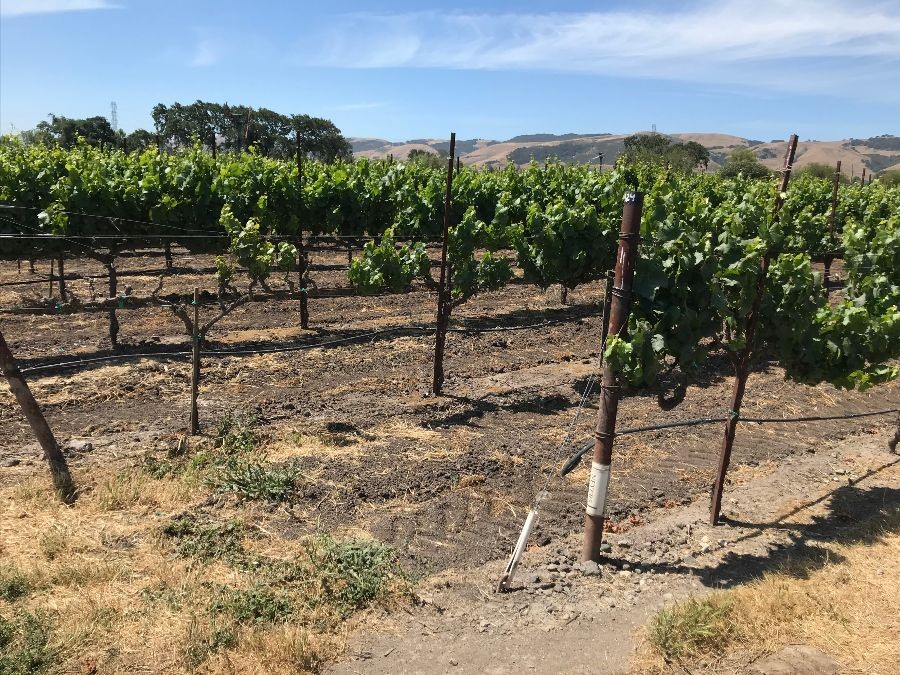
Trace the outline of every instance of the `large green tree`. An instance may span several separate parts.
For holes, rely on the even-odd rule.
[[[170,106],[160,103],[153,108],[152,115],[157,131],[168,147],[185,147],[198,139],[207,147],[214,145],[221,150],[241,151],[253,146],[262,156],[287,159],[296,153],[298,135],[305,155],[326,161],[333,161],[340,158],[347,159],[352,156],[352,147],[332,121],[307,115],[284,115],[266,108],[251,108],[246,106],[212,103],[199,100],[186,106],[176,102]]]
[[[749,178],[763,178],[767,177],[771,174],[770,170],[761,163],[756,153],[751,148],[735,148],[728,157],[720,172],[723,177],[734,177],[742,175]]]
[[[82,119],[51,115],[51,121],[41,121],[32,132],[26,132],[26,141],[49,142],[58,144],[67,149],[72,148],[76,143],[78,138],[83,138],[89,145],[96,146],[109,145],[116,146],[119,142],[118,137],[106,117],[98,116]]]
[[[654,132],[629,135],[624,140],[626,162],[637,163],[664,164],[681,171],[691,171],[700,166],[707,167],[710,158],[709,151],[702,145],[694,141],[682,143],[662,134]]]

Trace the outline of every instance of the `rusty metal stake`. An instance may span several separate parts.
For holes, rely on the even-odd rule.
[[[62,500],[67,504],[75,501],[75,487],[64,456],[39,406],[29,388],[1,332],[0,333],[0,368],[36,437],[48,462],[54,487]]]
[[[447,182],[445,196],[440,272],[436,320],[436,328],[432,392],[437,395],[441,393],[441,389],[444,381],[443,360],[447,329],[451,311],[449,290],[451,285],[450,272],[448,268],[448,244],[450,224],[452,217],[452,187],[454,168],[455,142],[455,131],[451,135],[448,157]]]
[[[746,319],[745,346],[735,358],[735,379],[730,411],[725,426],[724,435],[720,451],[717,473],[712,490],[710,512],[710,524],[715,526],[719,518],[726,475],[730,461],[741,404],[749,374],[754,338],[765,287],[772,252],[767,251],[761,259],[754,300],[751,310]],[[788,146],[779,191],[774,208],[774,216],[776,219],[783,203],[783,195],[787,189],[796,152],[797,140],[796,134],[792,134]]]
[[[841,162],[839,159],[836,164],[835,174],[833,178],[833,184],[830,215],[829,218],[829,250],[834,248],[834,241],[836,218],[836,211],[838,200],[839,187],[841,172]],[[830,254],[826,253],[824,264],[824,284],[827,292],[830,292],[830,271],[833,258]]]
[[[197,435],[200,431],[198,405],[199,384],[200,376],[200,343],[201,339],[199,323],[199,290],[195,286],[193,301],[194,310],[193,317],[192,346],[192,366],[191,389],[190,430],[190,435]]]
[[[617,375],[610,363],[605,361],[603,367],[592,463],[587,496],[582,560],[599,561],[603,530],[603,524],[610,474],[610,469],[620,388],[618,384]],[[625,196],[610,306],[606,313],[609,317],[608,334],[618,336],[626,328],[631,304],[632,286],[637,255],[643,199],[643,194],[639,192],[628,192]]]
[[[309,325],[308,292],[306,279],[308,267],[308,263],[303,240],[303,195],[302,191],[303,183],[303,156],[301,135],[297,130],[297,157],[299,208],[300,209],[297,238],[299,287],[300,299],[300,329],[307,329]]]
[[[65,254],[61,253],[59,256],[58,261],[59,278],[58,279],[61,302],[67,302],[67,293],[65,281],[65,277],[64,264]]]

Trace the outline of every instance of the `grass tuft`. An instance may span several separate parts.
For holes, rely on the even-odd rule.
[[[667,662],[684,657],[694,657],[723,649],[732,636],[731,617],[734,603],[730,597],[722,594],[714,593],[703,598],[692,599],[662,610],[655,616],[650,627],[649,639],[651,644]]]

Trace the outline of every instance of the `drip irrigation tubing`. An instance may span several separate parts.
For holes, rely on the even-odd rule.
[[[434,328],[423,326],[408,325],[386,328],[322,342],[267,348],[200,350],[202,355],[221,357],[299,351],[342,344],[400,332],[418,332],[427,334],[433,332]],[[191,355],[191,351],[181,351],[177,352],[160,352],[120,354],[33,366],[19,369],[23,374],[47,370],[76,368],[86,364],[123,361],[138,358],[155,358],[163,360],[170,358]],[[534,329],[565,322],[580,320],[589,315],[574,315],[532,324],[483,328],[471,327],[461,327],[449,328],[447,332],[468,333],[483,333]]]
[[[884,410],[836,415],[819,415],[788,418],[776,418],[750,417],[736,416],[739,422],[767,424],[772,423],[797,423],[817,421],[840,420],[885,415],[896,413],[900,413],[900,409],[894,408]],[[623,429],[615,432],[615,437],[665,429],[695,426],[725,422],[731,418],[727,416],[699,418]],[[591,451],[594,445],[593,440],[584,445],[571,457],[563,465],[560,471],[560,476],[565,476],[577,467],[584,455]]]

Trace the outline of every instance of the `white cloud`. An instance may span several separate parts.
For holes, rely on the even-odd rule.
[[[478,14],[425,12],[388,15],[355,14],[343,17],[332,30],[303,45],[299,59],[309,65],[349,68],[432,68],[571,72],[789,88],[824,92],[843,87],[858,76],[867,75],[873,83],[880,79],[879,68],[895,83],[900,69],[900,5],[874,0],[698,0],[675,9],[638,9],[573,13],[517,14]]]
[[[120,6],[107,0],[1,0],[0,5],[0,16],[7,17],[19,16],[31,14],[41,14],[88,10],[113,9]]]

